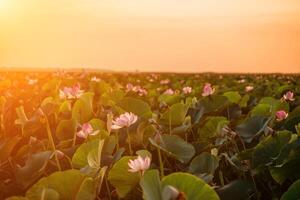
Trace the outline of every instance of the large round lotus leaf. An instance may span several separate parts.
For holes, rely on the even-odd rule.
[[[125,156],[115,163],[109,172],[108,177],[109,182],[115,187],[118,194],[120,198],[124,197],[134,189],[139,182],[140,178],[140,177],[139,173],[135,173],[127,171],[129,170],[128,164],[129,160],[133,160],[137,157]]]
[[[294,132],[296,131],[295,127],[299,122],[300,124],[300,105],[298,106],[290,113],[289,114],[288,118],[286,119],[284,127],[289,130]]]
[[[38,152],[34,154],[29,155],[24,166],[21,167],[16,169],[16,178],[21,185],[25,188],[26,188],[41,177],[46,167],[48,162],[51,158],[52,152],[50,151],[41,151],[43,152]]]
[[[194,155],[195,153],[195,149],[193,145],[187,142],[178,136],[177,135],[173,135],[163,134],[161,137],[161,141],[158,143],[151,138],[149,138],[151,144],[159,148],[164,151],[167,155],[176,159],[183,163],[187,163]]]
[[[179,95],[175,95],[163,94],[159,96],[158,99],[159,102],[164,102],[169,105],[172,105],[176,103],[179,103],[181,99],[181,96]]]
[[[271,112],[274,113],[279,110],[282,110],[289,111],[289,104],[287,102],[276,99],[275,99],[272,97],[265,97],[260,100],[259,104],[267,104],[271,106]]]
[[[228,100],[232,103],[236,103],[236,104],[241,100],[241,96],[240,96],[239,92],[235,91],[228,91],[230,92],[226,92],[222,95],[226,97],[227,97]]]
[[[65,140],[74,138],[74,134],[76,133],[77,123],[75,119],[72,119],[68,120],[61,120],[58,125],[56,129],[56,137],[60,140]]]
[[[150,118],[152,115],[151,106],[150,108],[149,104],[140,99],[130,97],[126,97],[122,99],[118,104],[121,108],[128,112],[131,112],[139,116],[139,117]]]
[[[26,197],[32,200],[40,200],[44,189],[52,189],[56,191],[59,195],[59,200],[68,200],[72,199],[77,200],[94,200],[96,197],[96,192],[95,183],[93,179],[89,177],[84,176],[80,171],[72,169],[71,170],[56,172],[47,177],[41,179],[29,189],[26,193]]]
[[[89,160],[96,163],[93,163],[98,165],[101,164],[101,166],[111,162],[111,158],[117,142],[115,136],[109,136],[104,140],[94,139],[86,143],[81,144],[76,150],[72,158],[72,162],[75,168],[82,168],[89,164]],[[100,140],[100,145],[99,143]]]
[[[84,93],[75,103],[72,110],[72,118],[76,119],[80,124],[82,124],[88,121],[92,118],[93,114],[93,98],[94,94],[90,92],[86,93]]]
[[[30,200],[28,198],[20,196],[15,196],[7,198],[4,200]]]
[[[274,136],[271,135],[267,137],[258,144],[256,146],[254,149],[252,157],[252,167],[254,168],[258,167],[262,165],[269,165],[273,163],[278,157],[282,151],[282,150],[289,142],[291,137],[291,133],[287,131],[281,131],[283,132],[279,132]]]
[[[203,127],[200,127],[198,130],[198,135],[199,133],[200,137],[211,138],[218,136],[221,132],[224,127],[229,124],[229,122],[226,117],[212,116],[207,118],[205,123]]]
[[[183,193],[186,199],[187,200],[215,200],[219,200],[219,198],[216,192],[207,184],[202,180],[191,174],[178,172],[179,173],[174,173],[167,176],[162,179],[162,187],[164,187],[168,185],[170,185],[174,187],[179,191]]]
[[[270,119],[271,118],[260,116],[255,116],[248,119],[244,122],[236,127],[236,132],[247,142],[251,142],[254,136],[255,136],[264,130],[268,123]]]
[[[193,159],[190,164],[189,168],[189,172],[196,175],[205,174],[214,174],[214,173],[217,168],[219,164],[219,162],[218,158],[214,156],[207,152],[204,152],[194,158]]]
[[[270,116],[271,114],[271,105],[267,104],[259,104],[255,106],[250,112],[251,112],[251,116],[253,117],[254,116]]]
[[[52,79],[46,83],[42,86],[42,90],[46,92],[51,94],[52,93],[56,92],[57,91],[59,86],[61,82],[61,80],[56,79]]]
[[[89,122],[95,131],[96,130],[102,130],[106,128],[106,124],[101,120],[96,118],[92,119],[89,121]]]
[[[91,87],[92,89],[97,95],[105,93],[110,91],[111,90],[111,86],[107,83],[105,81],[101,80],[100,82],[91,82]]]
[[[283,85],[279,87],[277,87],[275,92],[276,96],[281,97],[281,96],[283,93],[284,92],[290,90],[292,90],[293,86],[291,85]]]
[[[43,189],[43,190],[41,194],[41,200],[58,200],[60,199],[59,194],[59,193],[54,190],[50,188],[47,188]]]
[[[250,98],[251,97],[247,94],[245,94],[241,99],[239,102],[239,106],[243,108],[243,107],[247,107],[248,102]]]
[[[187,116],[184,121],[182,125],[179,126],[174,128],[171,130],[171,134],[179,135],[181,136],[185,136],[186,133],[189,128],[191,128],[192,124],[191,123],[191,117],[189,116]]]
[[[300,177],[300,173],[299,169],[300,163],[300,159],[298,158],[299,159],[293,159],[289,161],[280,167],[269,167],[269,170],[272,177],[277,183],[281,184],[288,179],[299,179]],[[297,156],[299,157],[299,155]]]
[[[158,170],[149,170],[147,171],[146,171],[141,180],[140,183],[141,186],[143,191],[143,198],[146,200],[162,200],[162,193],[161,182],[159,176]]]
[[[209,97],[201,99],[197,104],[197,108],[200,110],[203,109],[203,113],[206,113],[218,110],[225,106],[228,101],[227,97],[218,95],[214,95]]]
[[[105,93],[101,95],[101,99],[100,100],[102,105],[107,106],[114,106],[115,104],[123,99],[125,94],[123,90],[118,89],[114,89],[113,91]]]
[[[161,123],[165,125],[179,126],[180,125],[184,122],[188,109],[189,105],[181,103],[177,103],[172,105],[169,110],[162,114],[162,116],[160,120],[160,124]]]
[[[152,159],[152,155],[151,152],[150,152],[147,150],[143,150],[145,149],[136,151],[136,154],[142,157],[142,158],[149,157],[151,159]]]
[[[300,198],[300,180],[298,180],[294,182],[283,195],[280,200],[299,200]]]
[[[274,115],[276,111],[281,110],[289,111],[289,104],[286,102],[279,100],[275,99],[272,97],[266,97],[262,99],[261,99],[259,103],[251,110],[251,116],[267,116]]]
[[[228,184],[221,187],[216,190],[218,194],[222,200],[231,200],[235,199],[240,200],[249,200],[255,191],[255,188],[252,182],[241,180],[236,180],[232,182],[231,182]]]
[[[64,101],[64,102],[60,104],[58,111],[59,113],[67,115],[65,114],[68,114],[70,111],[71,113],[71,102],[67,100]]]
[[[79,168],[85,167],[88,163],[87,157],[89,153],[90,152],[95,149],[97,149],[99,144],[99,140],[93,140],[86,143],[81,144],[76,150],[72,158],[72,162],[74,166],[74,167]]]
[[[22,137],[21,137],[18,135],[15,136],[10,138],[4,139],[1,141],[0,142],[0,163],[3,162],[8,159],[8,158],[17,144],[21,141]]]

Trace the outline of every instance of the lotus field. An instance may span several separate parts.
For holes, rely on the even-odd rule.
[[[0,72],[0,199],[17,200],[113,200],[117,199],[140,200],[247,200],[256,199],[293,200],[300,199],[300,76],[274,74],[266,75],[214,74],[107,73],[85,72]]]

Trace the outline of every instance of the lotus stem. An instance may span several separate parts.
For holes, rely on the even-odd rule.
[[[107,192],[109,199],[109,200],[113,199],[111,197],[111,193],[108,182],[107,177],[106,175],[105,179],[105,183],[107,191]]]
[[[158,156],[159,160],[160,170],[161,178],[165,177],[164,176],[164,167],[162,158],[161,151],[159,147],[157,147]]]
[[[128,140],[129,151],[130,155],[132,155],[132,151],[131,140],[128,127],[126,128]]]
[[[69,163],[71,168],[74,169],[72,162],[72,159],[68,156],[66,154],[63,156],[65,156]]]
[[[116,146],[117,150],[118,151],[120,147],[119,142],[119,134],[117,129],[116,133],[117,147]]]
[[[47,133],[50,144],[53,152],[55,152],[54,154],[57,166],[59,171],[63,170],[62,169],[60,165],[60,163],[56,152],[56,148],[54,142],[51,131],[48,119],[46,116],[47,115],[44,115],[46,124]]]
[[[221,170],[219,170],[219,177],[222,188],[225,184],[224,183],[224,179],[223,174]]]
[[[75,131],[73,138],[72,145],[73,148],[76,144],[76,139],[77,135]]]
[[[171,135],[172,126],[171,123],[171,116],[169,114],[169,134]]]

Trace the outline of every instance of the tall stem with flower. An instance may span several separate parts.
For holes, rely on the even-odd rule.
[[[126,112],[126,113],[120,115],[119,117],[112,121],[111,129],[115,129],[116,130],[120,129],[124,127],[126,127],[127,139],[129,148],[129,152],[131,156],[132,154],[132,147],[130,135],[129,131],[129,127],[136,122],[138,118],[135,114]]]
[[[53,139],[52,134],[49,123],[47,116],[44,114],[42,110],[39,110],[42,112],[44,120],[45,120],[46,128],[49,142],[53,152],[56,152],[56,149],[55,144]],[[59,171],[61,171],[62,170],[59,160],[57,153],[54,154],[57,166]]]

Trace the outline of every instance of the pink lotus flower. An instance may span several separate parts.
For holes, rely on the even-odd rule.
[[[126,86],[126,90],[127,92],[132,90],[134,86],[130,83],[129,82]]]
[[[169,95],[173,95],[174,93],[175,92],[171,89],[168,89],[163,93]]]
[[[216,148],[212,148],[211,151],[211,155],[216,156],[217,158],[218,154],[218,149]]]
[[[61,90],[59,91],[59,95],[61,99],[73,99],[78,98],[82,95],[84,91],[80,89],[80,85],[78,84],[75,85],[71,87],[65,87]]]
[[[192,88],[188,86],[184,87],[183,86],[182,90],[184,94],[190,94],[192,92]]]
[[[276,114],[276,119],[277,121],[281,121],[287,118],[288,117],[288,113],[283,110],[279,110],[281,111],[277,111]]]
[[[54,154],[55,153],[57,155],[58,159],[63,159],[65,155],[62,151],[58,150],[55,150]]]
[[[255,87],[248,85],[250,86],[246,86],[245,89],[245,91],[248,92],[252,91],[254,88]]]
[[[127,113],[122,114],[115,120],[112,121],[113,125],[112,123],[111,129],[119,129],[125,127],[129,127],[137,121],[138,117],[134,114],[130,112],[131,113],[125,112]]]
[[[151,161],[151,159],[147,156],[144,158],[141,157],[141,156],[137,156],[139,157],[133,160],[129,160],[128,165],[130,169],[127,171],[132,172],[141,172],[142,174],[143,175],[146,170],[149,169]]]
[[[135,86],[130,83],[126,85],[126,90],[127,92],[132,91],[136,93],[140,96],[144,96],[148,94],[147,90],[138,85],[136,86]]]
[[[35,85],[38,81],[38,79],[29,79],[28,81],[28,85]]]
[[[93,82],[100,82],[101,79],[94,76],[91,78],[92,83]]]
[[[247,81],[245,79],[241,79],[241,80],[236,81],[239,83],[245,83]]]
[[[38,141],[36,137],[30,136],[29,143],[30,145],[34,144]]]
[[[211,85],[210,83],[206,83],[203,88],[203,91],[202,96],[208,96],[212,95],[215,91],[215,90]]]
[[[94,131],[92,126],[88,123],[84,123],[81,127],[81,130],[76,133],[78,134],[76,134],[78,137],[86,139],[88,136],[89,135],[93,135],[93,133]]]
[[[138,91],[138,95],[141,96],[146,96],[148,93],[146,89],[142,88]]]
[[[170,83],[170,80],[168,79],[164,79],[166,80],[161,80],[160,83],[161,85],[165,85]]]
[[[282,98],[287,101],[294,101],[295,100],[294,97],[294,93],[291,91],[289,91],[285,93]]]

